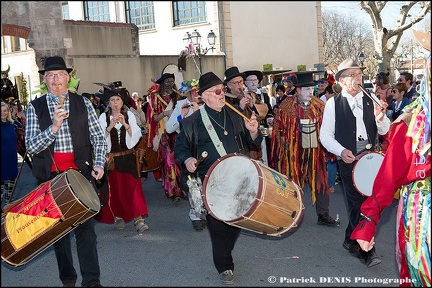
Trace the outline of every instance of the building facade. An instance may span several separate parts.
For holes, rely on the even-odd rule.
[[[297,71],[297,66],[303,66],[308,70],[323,62],[322,49],[323,45],[322,33],[321,6],[320,1],[310,2],[283,2],[269,1],[249,2],[227,1],[61,1],[55,2],[35,1],[2,1],[2,71],[10,65],[10,79],[20,74],[28,80],[29,92],[41,83],[37,70],[42,68],[44,59],[52,55],[64,55],[68,65],[77,69],[77,75],[81,80],[79,92],[95,92],[98,88],[92,83],[97,82],[104,83],[121,80],[129,91],[137,91],[143,95],[151,85],[151,79],[159,77],[164,68],[169,64],[178,64],[183,54],[186,65],[179,75],[185,79],[199,78],[200,73],[212,71],[222,78],[225,69],[232,66],[238,66],[240,70],[264,70],[264,65],[275,71]],[[190,44],[191,39],[187,40],[187,35],[194,36],[197,31],[201,36],[201,49]],[[26,40],[19,51],[6,43],[16,41],[17,35]],[[209,33],[214,36],[214,45],[210,45],[207,40]],[[28,59],[34,56],[34,61]]]

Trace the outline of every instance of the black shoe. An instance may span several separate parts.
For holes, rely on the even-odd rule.
[[[202,231],[205,227],[205,224],[204,226],[201,220],[193,220],[192,223],[194,230],[198,231]]]
[[[181,202],[181,198],[179,196],[175,196],[172,201],[174,205],[175,206],[177,207],[180,203]]]
[[[362,255],[362,251],[360,245],[356,242],[351,243],[345,242],[344,241],[342,246],[347,250],[348,250],[350,254],[354,257],[358,258],[359,259],[364,259],[364,255]]]
[[[206,227],[206,220],[200,220],[201,224],[204,230]]]
[[[367,252],[364,259],[365,259],[365,265],[369,268],[376,265],[380,264],[382,262],[381,260],[374,250],[370,250],[372,251]]]
[[[340,221],[337,221],[332,218],[326,211],[324,214],[320,214],[318,215],[318,219],[317,224],[320,225],[325,225],[335,227],[340,225]]]
[[[233,271],[231,270],[226,270],[221,273],[220,274],[220,279],[221,283],[225,285],[229,285],[233,284],[234,280]]]

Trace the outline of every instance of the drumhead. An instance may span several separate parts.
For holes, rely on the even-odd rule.
[[[255,164],[250,158],[242,154],[238,155],[234,153],[223,156],[211,166],[205,178],[203,185],[203,200],[208,212],[213,215],[216,219],[223,221],[236,221],[248,213],[252,207],[256,198],[260,197],[260,187],[262,187],[262,181],[260,173]]]
[[[73,169],[70,169],[65,172],[67,177],[67,180],[71,187],[72,191],[77,198],[79,202],[88,208],[94,211],[98,212],[100,209],[100,202],[99,198],[95,189],[88,179],[84,176],[78,171]]]
[[[365,196],[372,196],[372,190],[375,179],[383,161],[384,156],[377,152],[371,152],[365,154],[359,158],[357,162],[354,166],[352,174],[353,179],[353,183],[358,192]]]

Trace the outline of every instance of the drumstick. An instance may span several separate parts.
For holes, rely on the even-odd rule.
[[[205,151],[203,151],[201,155],[200,159],[197,159],[199,160],[195,163],[195,167],[197,167],[203,160],[204,162],[204,160],[208,155],[209,154]]]
[[[245,120],[250,121],[250,119],[239,111],[234,107],[230,104],[224,100],[223,101],[224,103],[235,112],[239,115],[243,117]]]
[[[366,151],[370,150],[372,148],[372,144],[366,144],[365,148],[360,151],[354,155],[356,157]]]
[[[98,171],[94,170],[93,166],[90,165],[88,161],[85,161],[86,166],[92,170],[96,175],[98,175]]]

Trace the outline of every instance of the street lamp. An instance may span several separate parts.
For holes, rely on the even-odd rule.
[[[358,57],[358,59],[361,65],[362,68],[363,66],[363,64],[365,60],[365,56],[363,52],[361,52]]]
[[[202,59],[201,61],[202,56],[206,55],[211,49],[212,52],[215,48],[215,46],[214,48],[216,36],[212,29],[208,34],[207,38],[208,42],[211,47],[209,47],[205,48],[201,46],[201,36],[199,32],[195,29],[193,33],[186,32],[186,33],[183,39],[184,42],[189,44],[188,47],[190,55],[191,54],[193,54],[198,57],[199,61],[199,73],[201,76],[202,66]],[[190,43],[191,45],[192,43],[193,47],[191,47]]]

